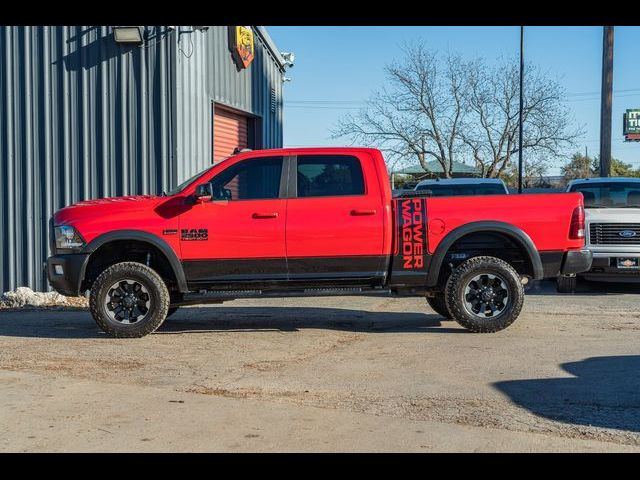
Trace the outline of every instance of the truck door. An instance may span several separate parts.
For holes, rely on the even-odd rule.
[[[352,155],[301,155],[294,157],[290,167],[289,183],[290,189],[287,210],[286,233],[287,258],[290,281],[308,281],[334,283],[368,283],[373,279],[382,279],[385,262],[383,255],[383,205],[376,172],[372,161]]]
[[[180,242],[185,274],[190,285],[207,285],[235,283],[253,283],[270,280],[286,280],[285,228],[286,200],[282,188],[283,156],[271,156],[245,159],[231,165],[212,178],[211,183],[213,196],[211,200],[196,204],[180,217]]]

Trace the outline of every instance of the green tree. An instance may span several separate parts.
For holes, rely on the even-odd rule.
[[[569,163],[562,167],[561,171],[564,178],[567,183],[573,179],[594,177],[595,169],[594,167],[596,159],[582,154],[580,152],[576,152],[572,157]]]
[[[598,176],[600,170],[599,158],[586,156],[578,152],[572,156],[571,161],[562,168],[562,174],[566,182],[579,178],[586,178]],[[623,162],[612,157],[611,161],[610,176],[615,177],[640,177],[640,169],[634,169],[632,165]]]
[[[413,188],[410,186],[415,185],[416,181],[414,179],[411,175],[395,174],[394,177],[394,189]]]
[[[627,177],[640,177],[640,169],[633,169],[632,165],[624,163],[616,159],[612,158],[611,161],[611,166],[610,173],[611,171],[611,176],[616,177],[620,176]]]

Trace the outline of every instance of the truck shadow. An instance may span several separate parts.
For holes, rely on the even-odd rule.
[[[264,330],[295,331],[306,328],[336,330],[363,333],[459,333],[466,332],[454,322],[445,321],[440,315],[409,312],[372,312],[356,310],[314,307],[217,307],[213,308],[181,309],[166,321],[156,333],[162,334],[181,333],[196,333],[206,331],[260,331]],[[452,328],[442,327],[449,324]]]
[[[534,414],[552,420],[577,425],[592,426],[636,432],[640,432],[640,360],[640,355],[593,357],[581,361],[562,364],[562,368],[575,377],[567,378],[554,378],[506,381],[494,383],[495,388],[507,395],[513,402]]]
[[[453,321],[444,321],[439,315],[408,312],[373,312],[345,309],[313,307],[225,307],[214,307],[182,308],[165,322],[155,334],[176,334],[231,331],[246,332],[274,331],[293,332],[306,328],[375,333],[467,333]],[[0,323],[0,336],[14,337],[59,338],[64,339],[111,338],[98,329],[88,312],[84,310],[15,310],[2,312],[3,317]]]

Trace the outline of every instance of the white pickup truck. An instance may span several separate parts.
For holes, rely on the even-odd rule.
[[[593,262],[590,270],[578,275],[587,280],[618,282],[640,282],[640,178],[618,177],[576,179],[568,185],[567,192],[581,192],[584,197],[586,224],[586,247],[593,252]],[[575,290],[577,278],[575,274],[557,277],[558,292],[569,293]]]

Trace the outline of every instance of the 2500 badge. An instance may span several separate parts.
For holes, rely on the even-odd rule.
[[[181,240],[188,241],[204,241],[208,240],[208,229],[204,228],[205,229],[181,229]]]

